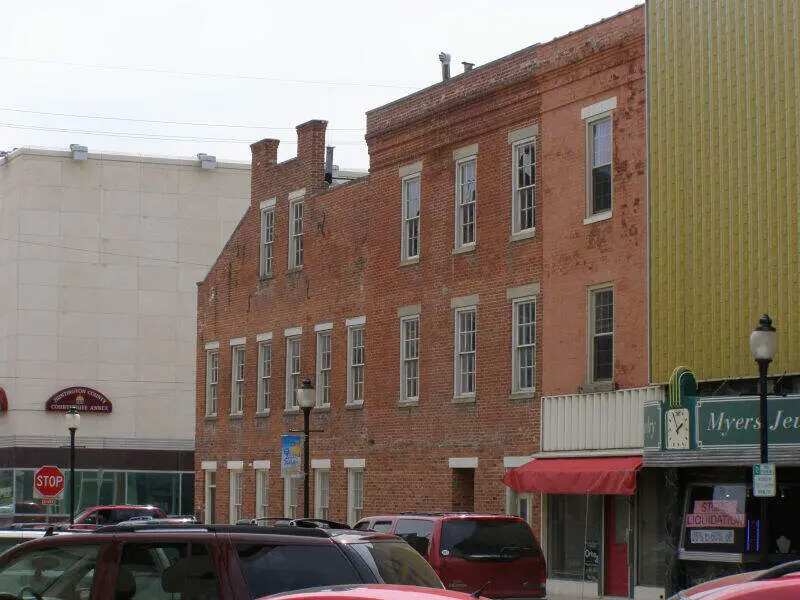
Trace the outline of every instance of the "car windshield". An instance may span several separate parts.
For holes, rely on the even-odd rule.
[[[38,548],[24,552],[0,567],[0,591],[19,598],[41,597],[50,600],[70,600],[80,597],[85,592],[87,596],[91,593],[93,579],[98,553],[98,547],[94,545],[65,545],[57,547]]]
[[[362,542],[349,544],[348,547],[356,551],[382,583],[404,585],[413,585],[434,588],[444,588],[443,584],[427,561],[415,550],[405,542],[388,540],[376,542]]]
[[[445,521],[442,533],[441,550],[443,555],[464,558],[516,558],[524,556],[537,556],[540,552],[538,544],[529,526],[521,521],[506,519],[455,519]]]

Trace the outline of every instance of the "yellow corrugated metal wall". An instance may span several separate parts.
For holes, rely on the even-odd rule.
[[[798,190],[800,186],[800,2],[796,0],[647,0],[649,127],[651,382],[665,383],[675,365],[689,365],[700,380],[755,376],[757,371],[748,346],[748,337],[762,312],[769,312],[779,333],[779,351],[770,372],[800,373],[800,242]]]

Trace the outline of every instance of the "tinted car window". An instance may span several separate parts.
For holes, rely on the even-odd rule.
[[[0,568],[0,591],[20,598],[32,596],[32,592],[43,598],[65,600],[79,597],[81,592],[91,590],[99,548],[95,545],[66,545],[59,547],[47,547],[24,552]]]
[[[510,558],[526,556],[536,556],[541,553],[539,546],[529,526],[523,522],[512,520],[490,519],[458,519],[454,520],[446,520],[443,525],[441,545],[441,551],[455,557],[487,557]]]
[[[407,544],[396,541],[382,541],[378,542],[348,544],[350,549],[355,550],[365,561],[381,583],[405,585],[414,585],[440,589],[444,587],[429,563]]]
[[[314,587],[361,582],[361,578],[339,549],[331,545],[279,545],[239,543],[236,548],[239,559],[251,596],[255,598],[276,593]]]
[[[432,536],[433,528],[433,522],[429,520],[400,518],[397,522],[395,533],[406,541],[410,546],[416,550],[423,556],[427,556],[428,552],[429,542]]]
[[[376,521],[373,526],[371,530],[378,532],[390,532],[392,527],[392,522],[384,520],[382,521]]]

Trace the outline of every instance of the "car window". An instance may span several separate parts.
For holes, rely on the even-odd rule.
[[[400,518],[397,522],[395,533],[406,541],[409,545],[420,553],[423,557],[427,557],[430,542],[433,530],[433,522],[429,520],[405,518]]]
[[[378,542],[364,542],[349,544],[349,548],[354,549],[366,563],[381,583],[404,585],[414,585],[435,588],[443,588],[444,586],[428,562],[416,551],[407,544],[397,541],[386,540]]]
[[[153,555],[157,565],[167,565],[160,575],[161,587],[166,596],[137,595],[136,600],[148,600],[152,597],[192,600],[220,600],[220,585],[210,552],[204,544],[197,543],[191,544],[166,543],[152,545]],[[118,596],[115,600],[121,600]]]
[[[239,559],[251,596],[255,598],[276,593],[306,588],[340,584],[361,583],[361,577],[340,550],[332,545],[284,545],[245,543],[238,543],[236,548]]]
[[[357,523],[356,524],[353,528],[355,530],[368,530],[369,528],[369,521],[367,520],[365,521],[361,521]]]
[[[507,557],[537,556],[541,554],[538,543],[529,526],[522,521],[499,519],[454,519],[444,521],[442,530],[441,551],[443,556],[466,557]]]
[[[20,598],[38,596],[52,600],[72,600],[90,595],[100,546],[88,544],[86,545],[68,545],[56,547],[37,548],[20,554],[0,568],[0,591]]]
[[[378,532],[390,532],[392,527],[392,522],[388,520],[383,520],[381,521],[376,521],[373,526],[371,530]]]

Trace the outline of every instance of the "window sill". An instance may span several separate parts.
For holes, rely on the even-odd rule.
[[[612,210],[606,211],[591,215],[585,218],[583,222],[585,226],[586,225],[602,221],[608,220],[612,218]]]
[[[535,389],[531,390],[524,390],[512,392],[509,396],[509,400],[516,400],[535,399]]]
[[[414,257],[415,258],[402,259],[399,264],[400,267],[412,266],[413,265],[418,265],[420,261],[418,257]]]
[[[362,400],[361,402],[355,403],[351,403],[349,402],[345,404],[345,409],[348,410],[359,410],[363,409],[364,404]]]
[[[286,408],[283,411],[285,415],[292,415],[299,414],[300,410],[299,405],[298,407]]]
[[[476,248],[476,244],[472,243],[474,244],[470,244],[455,248],[453,248],[452,253],[454,255],[464,254],[468,253],[475,252]]]
[[[455,404],[472,404],[476,403],[476,395],[463,395],[459,396],[457,395],[453,397],[452,402]]]
[[[402,400],[398,401],[398,407],[401,408],[406,408],[415,407],[419,405],[419,400],[417,399],[410,399],[406,400]]]
[[[586,382],[581,387],[581,393],[607,392],[615,390],[615,383],[611,380],[606,381]]]
[[[207,421],[214,421],[218,420],[218,416],[215,412],[214,414],[209,414],[205,415],[204,420]]]
[[[261,275],[259,276],[259,280],[263,282],[269,281],[273,279],[274,275],[270,274],[268,275]]]
[[[330,403],[325,405],[315,405],[312,410],[313,413],[324,413],[331,412],[331,407]]]
[[[536,229],[534,227],[533,229],[525,230],[517,232],[512,233],[509,239],[510,242],[515,242],[535,238]]]
[[[289,268],[286,272],[287,275],[297,274],[303,271],[303,267],[301,266],[297,267],[295,267]]]
[[[245,417],[243,412],[239,412],[237,413],[233,413],[229,414],[229,420],[241,420]]]
[[[263,418],[268,417],[270,413],[270,409],[266,409],[264,410],[258,411],[254,414],[255,418]]]

